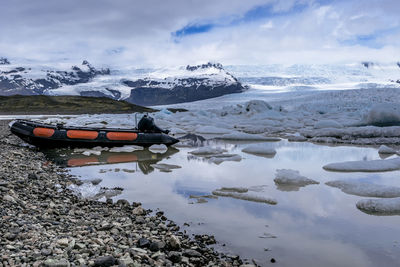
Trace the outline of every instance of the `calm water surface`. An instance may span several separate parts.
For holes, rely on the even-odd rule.
[[[289,143],[287,140],[268,144],[276,149],[277,153],[272,159],[240,152],[248,144],[220,143],[212,143],[211,145],[225,148],[230,153],[242,155],[242,160],[238,162],[223,162],[219,165],[189,154],[194,148],[169,149],[165,154],[153,153],[147,150],[129,153],[116,153],[104,152],[99,156],[86,156],[58,151],[62,157],[56,159],[58,163],[76,167],[69,167],[70,173],[79,176],[83,179],[102,178],[100,186],[125,188],[123,193],[116,197],[142,203],[145,208],[164,210],[168,218],[172,219],[191,233],[202,233],[213,234],[219,242],[218,246],[220,250],[252,259],[262,265],[293,266],[398,266],[400,261],[400,216],[378,216],[366,214],[356,208],[356,202],[364,197],[349,195],[336,188],[327,186],[324,182],[340,179],[354,180],[384,185],[400,186],[400,171],[380,173],[342,173],[328,172],[322,169],[325,164],[342,161],[380,159],[376,148],[341,146],[321,146],[308,143]],[[198,203],[191,195],[210,195],[212,191],[222,187],[246,187],[259,192],[251,192],[260,196],[276,198],[278,205],[272,205],[224,197],[216,199],[207,199],[207,203]],[[320,182],[320,184],[297,188],[278,188],[273,181],[277,169],[292,169],[300,171],[300,174]],[[163,172],[150,166],[156,163],[164,163],[182,166],[169,172]],[[90,162],[96,165],[78,167],[81,164]],[[270,263],[271,258],[275,259],[277,263]],[[186,222],[191,226],[182,226]]]

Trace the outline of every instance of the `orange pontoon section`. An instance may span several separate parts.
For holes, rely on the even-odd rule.
[[[108,132],[106,135],[109,140],[127,141],[133,141],[137,139],[137,133],[129,132]]]
[[[52,136],[53,136],[53,135],[55,131],[54,129],[48,128],[46,128],[38,127],[33,130],[33,132],[34,136],[39,137],[44,137],[48,138]]]
[[[107,163],[118,163],[131,162],[135,162],[139,160],[135,154],[125,154],[123,155],[113,155],[107,158]]]
[[[96,131],[78,130],[68,130],[67,133],[67,137],[73,139],[84,139],[93,140],[97,138],[98,136],[98,132]]]
[[[95,164],[99,163],[98,159],[95,157],[89,157],[87,158],[73,158],[68,160],[67,165],[68,167],[83,166],[88,165]]]

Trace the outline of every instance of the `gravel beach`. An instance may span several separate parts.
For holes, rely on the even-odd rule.
[[[75,178],[68,174],[66,170],[47,161],[44,155],[32,148],[27,147],[17,138],[10,134],[7,121],[0,121],[0,158],[1,162],[0,183],[0,266],[146,266],[254,266],[244,262],[238,256],[220,254],[208,245],[216,243],[214,237],[206,235],[189,236],[185,233],[179,231],[179,226],[165,217],[162,211],[154,212],[147,210],[138,203],[130,203],[124,200],[102,202],[80,199],[67,189],[70,184],[80,182]]]

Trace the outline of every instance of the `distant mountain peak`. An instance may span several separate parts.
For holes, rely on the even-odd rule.
[[[3,57],[0,57],[0,65],[9,65],[10,63],[10,62],[7,58]]]
[[[208,62],[207,64],[193,65],[195,66],[188,65],[186,66],[186,70],[190,71],[194,71],[200,69],[215,68],[221,70],[223,70],[223,68],[222,64],[218,63],[214,63]]]
[[[366,61],[360,63],[362,64],[362,65],[367,68],[373,67],[375,64],[374,62]]]

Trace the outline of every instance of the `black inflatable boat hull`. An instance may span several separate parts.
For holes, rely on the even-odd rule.
[[[97,146],[108,147],[128,145],[137,145],[146,147],[155,144],[164,144],[168,146],[180,141],[163,133],[147,133],[139,132],[134,129],[94,128],[56,126],[52,125],[23,120],[15,120],[10,125],[11,132],[30,144],[40,147],[93,147]]]

